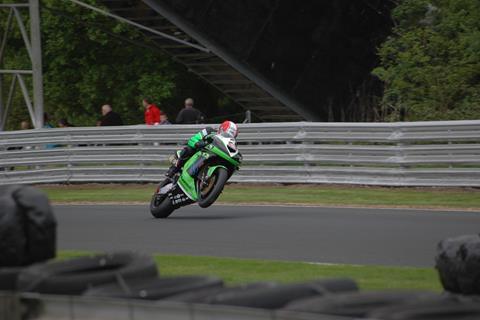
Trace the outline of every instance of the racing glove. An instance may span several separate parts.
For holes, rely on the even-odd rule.
[[[207,144],[208,143],[202,140],[200,141],[199,141],[195,144],[195,148],[198,149],[205,147]]]

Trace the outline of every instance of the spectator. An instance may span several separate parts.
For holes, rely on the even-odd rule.
[[[161,122],[160,117],[162,113],[160,109],[154,104],[149,102],[147,99],[143,99],[142,103],[145,109],[145,115],[144,113],[145,120],[145,124],[150,125],[157,125]]]
[[[119,126],[123,125],[123,122],[119,114],[113,111],[111,106],[107,104],[108,105],[103,105],[101,109],[102,116],[100,120],[100,126]],[[97,124],[98,126],[98,121]]]
[[[27,130],[31,129],[30,122],[28,121],[22,121],[20,125],[20,130]]]
[[[193,99],[188,97],[185,101],[185,106],[179,113],[176,119],[176,123],[179,124],[194,124],[203,123],[205,118],[203,113],[197,109],[193,107],[194,103]]]
[[[172,123],[168,120],[168,116],[164,113],[162,113],[160,117],[160,123],[158,124],[163,125],[168,125]]]
[[[46,129],[53,128],[54,128],[53,125],[51,125],[49,121],[50,121],[50,117],[49,117],[48,113],[44,112],[44,121],[43,128],[48,128]]]
[[[44,112],[44,121],[43,128],[48,129],[54,128],[52,124],[48,121],[50,121],[50,117],[49,117],[48,113]],[[57,145],[53,144],[46,144],[45,147],[47,149],[51,149],[57,147]]]
[[[58,122],[58,127],[62,128],[73,127],[74,127],[74,125],[68,122],[69,121],[65,118],[61,118]]]

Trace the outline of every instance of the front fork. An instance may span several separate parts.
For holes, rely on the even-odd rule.
[[[209,167],[208,166],[208,170],[201,170],[198,178],[197,189],[197,193],[200,199],[202,196],[203,191],[207,194],[208,194],[213,185],[211,185],[211,180],[210,180],[215,171],[219,168],[224,168],[228,173],[228,169],[225,166],[221,165],[218,165]],[[205,191],[204,188],[208,188]]]

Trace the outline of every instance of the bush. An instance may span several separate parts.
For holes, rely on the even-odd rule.
[[[384,81],[385,87],[383,99],[383,109],[389,119],[394,121],[401,120],[415,121],[422,120],[445,120],[476,119],[480,117],[480,2],[476,0],[406,0],[401,2],[393,12],[393,18],[396,23],[393,33],[379,49],[381,65],[372,72]]]

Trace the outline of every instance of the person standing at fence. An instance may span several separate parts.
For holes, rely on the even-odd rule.
[[[162,113],[160,117],[160,123],[158,124],[163,125],[170,125],[171,123],[168,118],[168,116],[164,113]]]
[[[45,112],[44,115],[44,123],[43,128],[47,129],[54,128],[52,124],[50,122],[50,118],[49,114]]]
[[[157,106],[146,99],[142,99],[144,100],[142,102],[145,109],[144,117],[145,119],[145,124],[150,125],[157,125],[161,122],[160,118],[162,113],[160,109]]]
[[[100,126],[119,126],[123,125],[123,122],[119,114],[113,111],[111,106],[107,104],[102,106],[101,110],[102,116],[100,120]]]
[[[181,110],[177,116],[176,121],[177,124],[195,124],[204,123],[205,117],[203,113],[197,109],[193,107],[194,105],[194,100],[191,98],[187,98],[185,101],[185,107]]]
[[[22,121],[20,125],[20,130],[27,130],[31,129],[30,122],[28,121]]]
[[[69,122],[66,118],[61,118],[58,122],[58,126],[59,128],[63,128],[74,127],[74,125],[70,123]]]
[[[44,123],[43,128],[46,129],[51,129],[55,127],[50,123],[50,118],[49,114],[45,112],[44,115]],[[48,149],[52,149],[58,146],[54,144],[48,144],[44,146],[46,147],[44,148]]]

